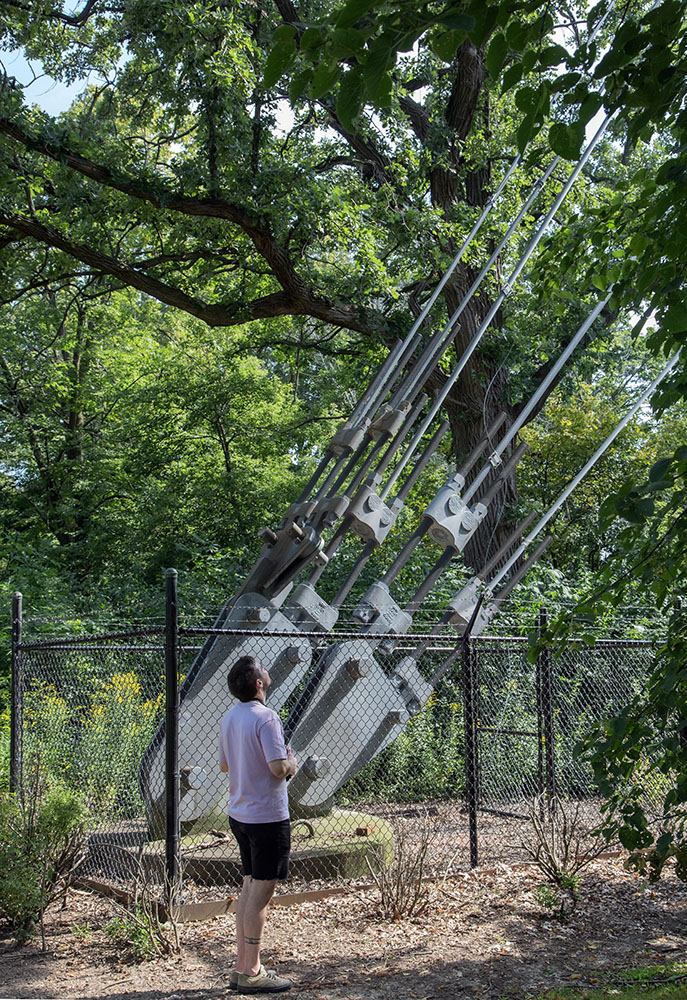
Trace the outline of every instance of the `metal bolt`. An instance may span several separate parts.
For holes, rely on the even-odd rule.
[[[461,510],[463,503],[461,499],[457,495],[453,494],[448,498],[447,505],[449,512],[453,514],[457,514]]]
[[[345,670],[352,679],[356,680],[367,675],[368,670],[365,660],[359,657],[351,657],[345,664]]]
[[[196,766],[186,766],[180,769],[180,780],[182,787],[189,789],[196,789],[202,787],[206,781],[207,775],[206,771],[202,767]]]
[[[369,605],[361,605],[355,609],[352,615],[354,617],[363,624],[369,624],[377,615],[376,609]]]
[[[462,527],[466,530],[471,530],[477,525],[477,521],[474,515],[467,507],[462,516],[461,523]]]
[[[314,780],[327,774],[330,770],[330,761],[325,757],[310,756],[305,761],[300,770],[307,779]]]
[[[266,624],[270,619],[270,611],[265,607],[253,607],[248,609],[246,616],[248,622],[254,624]]]

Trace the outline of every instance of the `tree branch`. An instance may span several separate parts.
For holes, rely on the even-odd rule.
[[[256,218],[238,206],[219,198],[192,198],[148,184],[140,180],[117,175],[107,167],[86,158],[60,144],[46,140],[21,127],[16,121],[0,116],[0,132],[12,137],[26,147],[66,165],[83,176],[135,198],[145,201],[157,208],[196,217],[223,219],[233,223],[240,227],[252,241],[257,251],[269,264],[276,279],[286,292],[297,297],[308,295],[309,290],[294,268],[287,253],[275,242],[267,223]]]
[[[36,220],[17,215],[10,215],[0,210],[0,224],[14,229],[20,233],[64,252],[99,272],[111,275],[121,282],[200,319],[211,327],[230,327],[254,320],[284,315],[305,315],[366,334],[374,327],[383,329],[386,323],[383,319],[346,303],[336,303],[316,295],[303,284],[298,295],[283,291],[264,296],[247,303],[208,304],[92,248],[72,241],[58,230],[43,225]]]
[[[46,11],[42,11],[40,16],[50,19],[58,20],[71,26],[78,27],[86,23],[98,2],[98,0],[88,0],[85,6],[79,14],[73,15],[69,15],[55,9],[51,9]],[[34,12],[29,4],[22,3],[20,0],[6,0],[7,5],[26,12],[30,14]]]

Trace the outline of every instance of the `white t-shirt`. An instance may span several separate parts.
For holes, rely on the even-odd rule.
[[[245,703],[239,702],[223,716],[220,722],[219,749],[219,763],[228,767],[230,783],[229,815],[238,822],[251,823],[278,822],[289,818],[288,797],[285,779],[276,778],[269,769],[268,762],[287,758],[281,721],[277,713],[256,699]]]

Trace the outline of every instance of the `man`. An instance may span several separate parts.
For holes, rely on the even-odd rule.
[[[265,969],[260,960],[261,939],[265,923],[267,906],[274,893],[277,879],[287,879],[290,853],[290,827],[286,779],[296,774],[297,762],[290,749],[286,749],[281,722],[276,712],[266,707],[266,694],[271,682],[269,673],[250,656],[243,656],[233,666],[228,675],[229,691],[239,702],[223,716],[220,723],[219,754],[220,771],[229,772],[230,784],[229,824],[239,846],[244,876],[236,916],[237,938],[237,966],[230,979],[231,987],[244,994],[281,992],[291,988],[291,981]]]

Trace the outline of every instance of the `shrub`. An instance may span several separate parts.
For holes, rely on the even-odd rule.
[[[81,800],[73,793],[61,786],[45,789],[37,773],[28,784],[31,791],[20,796],[4,791],[0,791],[0,914],[10,923],[18,943],[23,943],[34,931],[48,905],[57,897],[81,856],[86,818],[86,811]]]
[[[128,818],[139,815],[143,808],[137,781],[140,760],[154,733],[159,717],[162,697],[146,700],[137,674],[130,671],[113,674],[110,678],[89,677],[83,690],[73,693],[69,701],[52,683],[38,682],[25,694],[24,727],[25,750],[30,754],[40,752],[42,771],[82,794],[94,814],[100,818]]]

